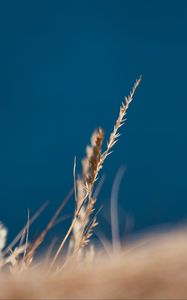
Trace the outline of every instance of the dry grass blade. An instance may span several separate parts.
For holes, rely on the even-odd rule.
[[[24,252],[23,259],[23,265],[25,260],[26,254],[26,253],[28,245],[29,232],[30,220],[30,212],[28,208],[28,219],[26,233],[26,239]]]
[[[54,215],[50,221],[47,226],[39,236],[29,248],[26,255],[25,256],[24,262],[27,267],[29,266],[33,259],[33,257],[37,249],[41,244],[43,242],[44,238],[49,230],[52,228],[56,221],[60,213],[70,198],[73,194],[73,188],[68,194],[59,207]]]
[[[14,239],[5,249],[2,253],[3,258],[7,253],[8,255],[9,250],[13,248],[22,237],[24,233],[25,231],[26,233],[27,227],[27,223],[17,235]],[[46,208],[48,206],[49,202],[47,202],[43,204],[36,212],[32,217],[30,220],[30,227],[40,215]]]
[[[69,237],[71,233],[76,222],[82,207],[83,207],[84,204],[86,200],[87,196],[88,195],[86,195],[81,204],[76,211],[75,215],[71,224],[67,232],[58,249],[49,267],[48,273],[50,272],[56,261],[59,255],[63,248],[65,243]]]
[[[112,238],[113,249],[115,252],[119,252],[121,248],[120,237],[119,230],[119,226],[118,221],[119,223],[118,212],[118,200],[119,188],[124,174],[126,169],[123,165],[118,171],[115,177],[114,182],[112,186],[111,198],[110,203],[111,224]]]

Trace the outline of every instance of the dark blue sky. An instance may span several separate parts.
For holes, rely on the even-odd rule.
[[[123,134],[114,152],[106,163],[104,171],[107,177],[97,205],[105,204],[99,220],[107,227],[104,215],[107,215],[112,182],[119,167],[124,164],[128,167],[121,187],[119,199],[122,224],[124,217],[123,209],[135,218],[135,230],[162,223],[185,221],[187,216],[187,120],[187,90],[186,86],[187,58],[187,1],[132,0],[72,1],[65,1],[0,1],[0,134],[0,219],[9,227],[10,235],[14,235],[27,218],[27,207],[33,212],[46,200],[51,199],[51,205],[43,218],[44,224],[71,187],[73,182],[72,173],[74,155],[79,161],[84,154],[84,149],[94,128],[100,126],[104,127],[107,138],[117,116],[122,97],[128,94],[136,78],[142,73],[143,80],[128,114],[128,121],[122,130]],[[73,199],[67,211],[73,207]],[[59,226],[59,232],[64,230]]]

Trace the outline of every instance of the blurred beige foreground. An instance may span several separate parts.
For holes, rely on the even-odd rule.
[[[75,298],[100,299],[107,298],[137,298],[148,299],[152,298],[187,299],[187,229],[171,232],[171,231],[159,234],[155,234],[137,240],[129,246],[125,246],[121,253],[111,255],[106,253],[97,255],[95,260],[87,265],[83,264],[77,264],[72,262],[64,268],[62,272],[54,276],[46,275],[46,270],[41,266],[31,269],[28,271],[13,275],[2,273],[0,281],[0,298],[7,299],[21,298],[25,299],[32,298],[38,299]]]

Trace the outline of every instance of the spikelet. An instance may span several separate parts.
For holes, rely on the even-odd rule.
[[[109,140],[108,140],[106,149],[102,154],[99,162],[98,165],[97,173],[99,172],[102,167],[105,160],[111,153],[111,150],[118,140],[118,139],[120,136],[120,134],[118,132],[121,126],[122,127],[124,124],[126,119],[125,118],[127,111],[131,102],[132,102],[135,92],[141,81],[142,77],[140,75],[140,78],[136,80],[131,92],[130,92],[129,96],[125,97],[125,104],[124,101],[121,105],[118,117],[115,123],[113,130],[110,135]]]
[[[7,234],[7,230],[1,222],[0,223],[0,256],[1,258],[2,251],[5,246],[6,242]]]
[[[19,247],[15,247],[15,249],[13,250],[10,249],[10,255],[5,259],[4,264],[5,265],[10,265],[10,270],[13,274],[14,273],[18,271],[21,271],[22,269],[22,261],[21,257],[23,254],[25,250],[25,245],[23,245]]]
[[[103,142],[104,136],[103,130],[100,128],[94,131],[91,138],[91,145],[87,146],[86,151],[86,157],[82,161],[82,175],[77,179],[76,186],[77,190],[76,201],[76,207],[80,207],[81,204],[87,193],[89,195],[88,191],[92,186],[92,184],[95,180],[95,171],[97,167],[97,164],[100,159],[102,142]],[[83,242],[84,233],[85,229],[88,224],[89,220],[89,216],[93,213],[94,209],[93,208],[96,201],[93,197],[89,197],[88,202],[83,205],[78,216],[77,215],[77,220],[73,228],[73,239],[70,244],[73,248],[73,252],[80,248],[79,255],[80,257],[81,253],[81,249],[85,242]]]
[[[101,149],[104,137],[104,133],[102,129],[100,128],[94,132],[91,139],[92,153],[92,154],[89,160],[88,177],[87,175],[86,182],[89,189],[90,189],[93,187],[93,183],[96,181],[97,177],[97,172],[98,164],[101,158]]]
[[[7,229],[5,228],[1,222],[0,223],[0,268],[4,265],[4,261],[2,251],[4,248],[6,244],[7,233]]]

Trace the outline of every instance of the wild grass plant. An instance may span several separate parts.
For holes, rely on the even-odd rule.
[[[110,136],[104,151],[102,151],[102,147],[104,139],[104,133],[102,128],[99,128],[94,131],[91,138],[91,144],[86,147],[86,156],[82,161],[82,174],[77,177],[76,172],[76,158],[74,162],[74,185],[75,207],[75,213],[71,224],[66,234],[51,261],[49,268],[50,272],[53,272],[58,265],[55,266],[56,261],[61,253],[66,242],[70,237],[69,253],[70,257],[73,258],[87,246],[93,233],[93,229],[97,224],[96,217],[99,211],[95,213],[96,199],[94,196],[94,191],[95,183],[106,159],[111,153],[111,151],[120,136],[119,129],[124,124],[127,111],[137,88],[141,80],[141,76],[135,83],[129,96],[125,98],[125,102],[121,105],[118,117]],[[28,213],[28,221],[27,223],[12,243],[3,251],[7,230],[1,225],[0,229],[1,237],[0,245],[1,257],[1,267],[4,267],[9,264],[10,271],[21,271],[29,268],[31,263],[38,248],[43,241],[48,231],[52,228],[65,204],[66,200],[65,199],[45,229],[35,240],[30,243],[29,240],[29,228],[33,222],[40,214],[45,207],[40,208],[30,220],[29,212]]]
[[[129,95],[121,105],[117,119],[105,147],[104,144],[104,132],[102,128],[96,129],[91,136],[90,144],[86,149],[86,155],[82,162],[82,173],[77,176],[76,167],[76,158],[74,162],[74,194],[75,204],[74,215],[68,231],[56,250],[53,244],[38,262],[37,251],[43,242],[48,232],[56,223],[66,203],[72,195],[72,190],[67,196],[45,228],[33,241],[29,233],[30,227],[46,207],[45,203],[32,217],[28,211],[28,222],[11,243],[6,246],[7,229],[0,223],[0,298],[44,298],[101,298],[143,298],[187,296],[185,286],[187,278],[187,243],[184,232],[178,231],[160,235],[149,236],[129,245],[122,249],[114,242],[113,251],[110,245],[105,246],[105,251],[97,248],[92,241],[92,237],[95,228],[98,224],[97,217],[101,209],[97,205],[96,181],[98,182],[100,172],[107,158],[111,153],[120,136],[119,130],[124,125],[127,111],[133,99],[135,92],[141,81],[141,76],[135,83]],[[111,209],[112,218],[115,219],[116,215]],[[115,230],[112,230],[114,239],[115,241]],[[113,219],[113,223],[118,221]]]

